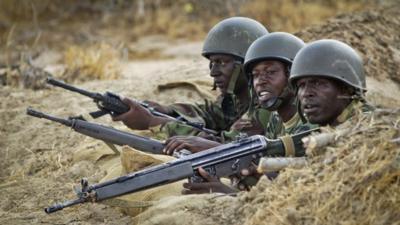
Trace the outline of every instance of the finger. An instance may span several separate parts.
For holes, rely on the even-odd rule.
[[[169,143],[166,147],[165,153],[168,155],[172,155],[174,152],[177,146],[179,146],[181,143],[177,140],[175,139]]]
[[[202,176],[206,181],[210,182],[219,181],[216,177],[210,175],[207,171],[200,167],[198,170],[201,177]]]
[[[176,139],[177,136],[172,136],[174,137],[171,137],[165,140],[164,143],[166,145],[167,145],[171,142]]]
[[[171,138],[167,140],[164,147],[163,152],[165,154],[169,155],[169,151],[170,153],[173,149],[175,144],[174,144],[176,140],[177,139]]]
[[[183,194],[196,194],[211,193],[212,191],[212,185],[211,185],[208,183],[184,183],[183,186],[183,188],[181,192]]]
[[[244,176],[248,176],[256,174],[258,174],[256,167],[257,169],[257,167],[253,162],[248,168],[241,170],[241,175]]]
[[[199,194],[212,193],[212,190],[210,189],[195,190],[183,189],[181,192],[182,195],[195,194]]]
[[[185,142],[181,143],[173,150],[175,151],[179,151],[185,149],[191,152],[192,152],[191,147],[190,145],[189,145]]]

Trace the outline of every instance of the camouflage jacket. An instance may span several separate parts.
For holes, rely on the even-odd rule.
[[[241,118],[238,122],[241,120],[246,119],[248,120],[250,125],[241,127],[235,126],[237,122],[236,121],[229,132],[222,132],[221,137],[223,143],[229,142],[234,140],[241,136],[249,136],[257,134],[263,135],[270,139],[275,139],[281,136],[294,134],[311,129],[318,127],[318,126],[309,123],[297,113],[287,122],[283,122],[277,111],[271,112],[258,106],[252,113],[248,113]]]
[[[271,116],[267,126],[264,131],[264,136],[271,139],[275,139],[281,136],[294,134],[311,129],[318,127],[317,125],[312,124],[308,123],[305,119],[302,119],[302,118],[298,112],[291,118],[286,122],[283,122],[281,118],[277,112],[273,112]]]
[[[223,96],[219,96],[215,102],[209,100],[205,100],[204,104],[190,104],[178,103],[170,105],[170,106],[179,117],[191,122],[203,124],[207,128],[220,132],[229,129],[233,123],[241,117],[249,108],[249,102],[243,102],[230,100],[230,98],[224,98]],[[169,137],[179,135],[199,135],[201,132],[196,129],[178,122],[169,122],[161,127],[161,132],[165,133]]]
[[[231,126],[230,130],[221,132],[220,139],[220,143],[227,143],[236,140],[241,137],[246,136],[257,135],[255,134],[263,135],[267,126],[269,119],[271,115],[271,112],[261,107],[257,107],[253,110],[249,111],[245,114]]]
[[[361,114],[367,114],[374,110],[372,106],[366,103],[364,103],[358,100],[353,100],[342,112],[336,119],[336,124],[340,125],[341,124],[347,121],[351,121],[353,117],[354,117]]]

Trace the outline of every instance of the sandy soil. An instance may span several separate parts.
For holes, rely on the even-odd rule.
[[[47,216],[42,209],[55,202],[74,198],[72,187],[83,177],[88,177],[91,182],[96,182],[106,174],[101,161],[74,160],[73,153],[79,149],[105,148],[104,144],[78,134],[63,126],[50,122],[27,116],[25,112],[28,106],[57,116],[64,117],[83,114],[89,120],[87,113],[96,110],[95,105],[88,99],[75,93],[68,92],[58,88],[52,88],[35,91],[27,89],[4,86],[0,88],[0,191],[0,224],[131,224],[131,218],[108,206],[100,204],[88,204],[74,207]],[[354,45],[367,61],[366,65],[368,75],[369,99],[376,104],[389,107],[400,106],[400,56],[399,34],[400,21],[397,13],[400,7],[395,7],[388,10],[341,16],[328,22],[324,25],[303,30],[299,35],[307,40],[322,38],[337,38]],[[122,62],[123,76],[118,80],[96,80],[79,84],[79,86],[95,91],[102,92],[109,90],[122,95],[140,99],[150,99],[165,103],[184,101],[201,101],[201,95],[189,88],[181,88],[159,92],[157,85],[177,81],[191,81],[199,85],[207,91],[211,84],[207,71],[208,67],[207,61],[199,56],[201,43],[185,43],[174,46],[166,45],[163,54],[174,59]],[[121,124],[113,123],[107,116],[96,121],[126,130]]]

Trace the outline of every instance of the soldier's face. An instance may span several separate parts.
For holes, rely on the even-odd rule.
[[[310,123],[322,125],[337,125],[333,123],[335,123],[336,119],[342,112],[348,104],[350,100],[341,98],[339,97],[347,94],[344,92],[345,88],[341,87],[341,83],[335,81],[330,79],[319,77],[304,77],[296,81],[296,85],[298,89],[297,95],[301,105],[301,109],[304,114]]]
[[[226,94],[229,83],[231,77],[235,67],[235,59],[233,56],[222,54],[215,54],[210,56],[210,75],[214,80],[216,87],[220,90],[222,94]]]
[[[256,93],[259,101],[261,104],[266,102],[272,98],[280,96],[284,90],[288,83],[285,66],[284,64],[278,61],[266,60],[267,61],[262,61],[256,64],[255,65],[252,70],[253,86]]]

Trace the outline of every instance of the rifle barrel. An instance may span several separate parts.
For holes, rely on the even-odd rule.
[[[65,82],[54,79],[55,78],[48,77],[46,81],[50,84],[56,86],[66,89],[71,91],[76,92],[91,98],[95,98],[96,95],[97,97],[97,93],[92,92],[81,89],[70,85],[65,83]]]
[[[71,120],[64,119],[52,116],[48,114],[46,114],[42,112],[37,111],[29,107],[28,109],[27,107],[27,114],[34,117],[47,119],[53,121],[60,123],[67,126],[72,127],[73,123]]]

